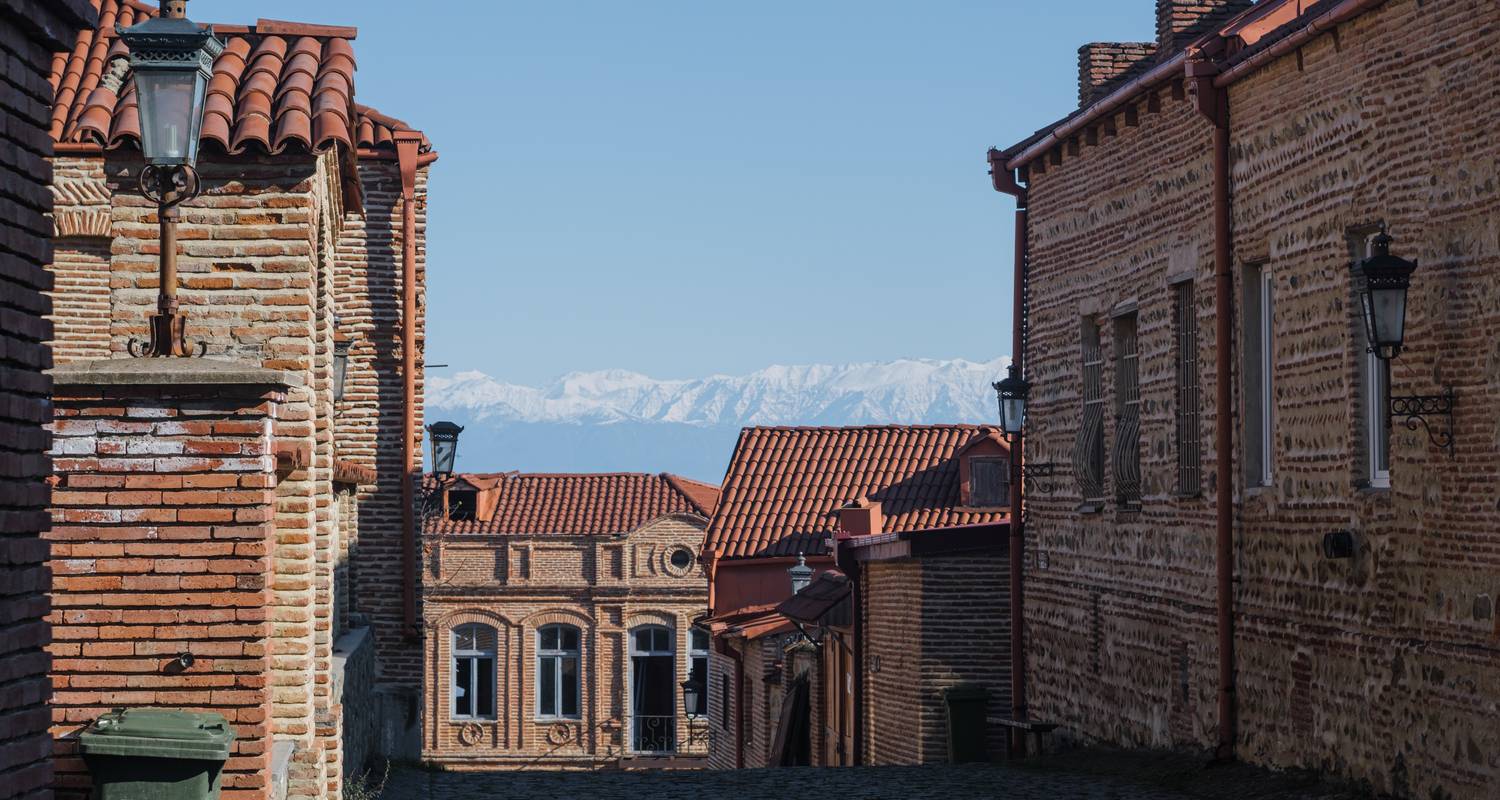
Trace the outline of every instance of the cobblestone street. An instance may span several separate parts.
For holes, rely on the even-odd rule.
[[[773,800],[815,795],[843,800],[903,800],[987,798],[1022,800],[1357,800],[1365,795],[1322,786],[1311,778],[1274,774],[1241,765],[1212,769],[1192,760],[1173,756],[1082,752],[1046,758],[1018,767],[999,765],[948,767],[748,770],[728,772],[607,771],[591,773],[529,772],[485,773],[441,772],[403,766],[392,771],[382,800],[495,800],[514,798],[576,798],[580,800],[711,800],[722,798]]]

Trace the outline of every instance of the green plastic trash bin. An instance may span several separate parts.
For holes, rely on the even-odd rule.
[[[984,687],[975,685],[960,685],[946,689],[943,694],[947,713],[948,731],[948,744],[950,763],[956,764],[988,761],[988,730],[986,717],[989,692]]]
[[[222,715],[159,709],[117,709],[101,717],[80,735],[80,750],[92,775],[95,800],[214,800],[219,797],[221,772],[236,734]]]

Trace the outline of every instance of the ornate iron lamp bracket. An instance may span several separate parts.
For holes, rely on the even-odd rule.
[[[1021,469],[1024,489],[1025,493],[1046,494],[1051,494],[1057,491],[1056,479],[1058,471],[1056,463],[1041,463],[1023,462]]]
[[[1455,393],[1452,387],[1446,387],[1441,395],[1428,395],[1389,396],[1390,420],[1403,420],[1408,430],[1415,431],[1420,427],[1426,432],[1431,443],[1447,452],[1450,458],[1455,458],[1453,416]],[[1446,426],[1435,430],[1429,417],[1446,417]]]

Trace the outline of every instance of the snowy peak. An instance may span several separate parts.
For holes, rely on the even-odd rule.
[[[988,362],[914,359],[837,366],[825,365],[774,366],[743,376],[718,375],[692,380],[659,380],[623,369],[569,373],[543,388],[504,383],[476,370],[428,379],[426,406],[492,424],[523,423],[606,424],[623,422],[677,424],[706,427],[755,425],[983,422],[994,416],[994,396],[990,384],[1001,377],[1010,359],[1001,357]]]

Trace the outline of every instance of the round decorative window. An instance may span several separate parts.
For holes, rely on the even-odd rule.
[[[669,556],[669,562],[676,570],[687,570],[692,562],[692,553],[683,547],[672,550]]]

